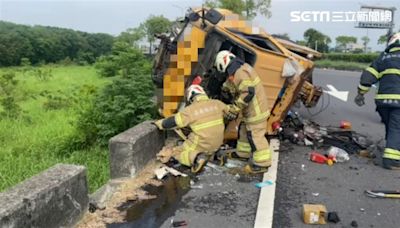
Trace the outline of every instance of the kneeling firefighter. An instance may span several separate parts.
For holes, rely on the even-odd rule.
[[[358,94],[355,99],[355,103],[360,106],[364,105],[364,94],[367,93],[372,85],[379,82],[379,89],[375,99],[377,110],[386,128],[386,146],[383,155],[383,167],[387,169],[396,169],[400,170],[400,33],[396,33],[389,38],[388,46],[382,54],[367,68],[363,71],[358,88]]]
[[[233,119],[229,116],[235,115],[229,111],[229,107],[222,102],[218,100],[209,99],[202,87],[198,85],[191,85],[187,91],[187,100],[189,104],[184,109],[173,116],[160,120],[156,121],[155,124],[160,130],[189,127],[192,131],[182,145],[172,148],[164,148],[157,156],[160,161],[164,163],[168,162],[172,157],[181,164],[190,167],[194,173],[200,172],[208,160],[208,157],[218,150],[223,143],[225,126],[224,123],[224,118]]]
[[[255,70],[248,64],[243,61],[227,50],[223,50],[218,53],[215,60],[215,67],[220,72],[223,77],[221,81],[225,81],[223,87],[228,88],[223,90],[231,91],[234,98],[233,105],[237,111],[242,113],[243,117],[243,121],[240,125],[239,130],[239,135],[236,150],[232,155],[244,159],[249,159],[249,163],[246,167],[247,171],[254,173],[266,172],[271,164],[271,154],[268,142],[265,136],[266,132],[267,119],[269,116],[269,112],[267,102],[267,98],[262,84]]]

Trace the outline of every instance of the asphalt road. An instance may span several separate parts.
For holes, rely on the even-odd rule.
[[[372,160],[352,155],[347,163],[338,163],[330,167],[314,163],[308,160],[311,149],[307,147],[295,146],[284,143],[286,150],[280,153],[280,159],[279,163],[273,227],[279,228],[284,227],[310,227],[302,222],[301,208],[303,204],[308,203],[324,204],[329,211],[337,211],[341,220],[338,224],[328,224],[323,227],[350,227],[352,220],[356,221],[359,227],[372,227],[395,228],[400,227],[399,222],[400,200],[388,199],[376,199],[365,196],[363,192],[367,189],[381,189],[392,190],[400,188],[400,172],[386,170],[374,164]],[[326,85],[330,84],[340,91],[349,91],[349,101],[345,102],[325,94],[323,98],[325,105],[329,104],[325,111],[315,116],[311,115],[320,110],[321,106],[308,110],[303,108],[297,109],[303,118],[310,119],[322,125],[338,126],[341,120],[349,120],[352,124],[353,130],[366,135],[375,142],[384,139],[384,127],[380,122],[379,116],[375,111],[375,106],[373,98],[375,92],[373,88],[366,97],[366,105],[361,108],[352,103],[357,92],[357,88],[360,72],[352,72],[316,69],[314,73],[314,83],[322,86],[327,89]]]
[[[328,224],[323,227],[350,227],[351,221],[356,221],[359,227],[400,228],[398,220],[400,208],[400,200],[386,199],[373,199],[364,195],[364,189],[399,189],[400,177],[400,172],[386,170],[374,164],[374,160],[351,155],[350,161],[329,166],[313,163],[308,159],[311,148],[286,143],[282,143],[279,158],[278,176],[276,182],[275,203],[273,223],[273,227],[277,228],[302,227],[311,227],[303,223],[301,212],[302,205],[308,203],[324,204],[329,211],[336,211],[341,220],[338,224]],[[119,225],[114,227],[134,227],[140,222],[140,227],[171,227],[171,220],[178,221],[186,220],[187,227],[212,228],[237,228],[253,227],[256,214],[260,190],[253,185],[261,180],[261,176],[251,178],[244,175],[238,175],[208,167],[188,191],[183,191],[174,185],[169,185],[167,193],[162,196],[157,204],[144,206],[131,213],[134,218],[137,212],[147,214],[139,221]],[[327,94],[323,95],[318,107],[308,110],[301,108],[297,109],[303,118],[311,120],[325,126],[338,126],[341,120],[349,120],[352,124],[353,130],[366,135],[375,142],[381,141],[383,145],[384,128],[377,113],[375,112],[374,91],[370,91],[366,98],[366,105],[360,108],[353,103],[359,78],[361,72],[350,72],[315,69],[314,74],[314,83],[323,86],[326,90],[328,84],[333,85],[338,91],[350,91],[348,102],[342,101]],[[317,115],[313,115],[320,110],[322,105],[327,108]],[[261,202],[271,205],[269,202]]]

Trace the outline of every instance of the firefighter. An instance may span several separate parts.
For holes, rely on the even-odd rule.
[[[224,124],[224,118],[231,119],[236,117],[236,112],[229,112],[229,107],[222,102],[218,100],[209,99],[204,90],[200,85],[192,85],[188,88],[186,97],[189,104],[181,111],[170,117],[156,121],[155,124],[160,130],[189,127],[192,131],[182,145],[172,148],[164,147],[163,149],[157,156],[161,162],[166,163],[172,158],[176,160],[181,164],[185,166],[191,167],[192,172],[197,173],[202,169],[208,160],[209,155],[210,156],[219,149],[223,142],[225,125]]]
[[[249,163],[246,167],[250,172],[255,173],[266,172],[271,164],[271,154],[268,142],[265,136],[266,132],[267,119],[269,116],[269,112],[267,102],[267,98],[262,83],[255,70],[248,64],[243,61],[227,50],[223,50],[218,53],[215,60],[215,67],[222,75],[224,83],[223,90],[233,91],[234,101],[233,105],[237,111],[242,113],[243,120],[239,127],[239,135],[236,150],[232,155],[236,156],[240,158],[249,159]]]
[[[367,68],[363,72],[360,79],[360,83],[358,87],[358,94],[355,99],[355,103],[359,106],[365,105],[364,96],[369,90],[372,85],[379,82],[379,88],[375,100],[378,112],[381,117],[382,121],[385,125],[386,131],[386,146],[383,155],[383,167],[387,169],[400,169],[400,33],[393,34],[388,42],[388,46],[382,54]]]

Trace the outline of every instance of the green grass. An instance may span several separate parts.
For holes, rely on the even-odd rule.
[[[368,67],[369,65],[369,63],[352,62],[344,61],[324,60],[317,60],[319,61],[315,61],[316,67],[321,68],[326,68],[340,70],[360,71]]]
[[[94,147],[86,150],[70,151],[65,148],[66,142],[70,136],[74,134],[74,128],[73,124],[77,117],[81,105],[74,104],[58,109],[45,109],[43,105],[48,98],[40,95],[45,90],[51,95],[64,94],[71,94],[83,85],[90,85],[100,89],[109,82],[109,79],[99,77],[92,66],[45,66],[37,69],[51,69],[53,76],[46,80],[40,80],[32,71],[23,73],[22,68],[0,68],[0,74],[9,71],[17,72],[18,86],[18,103],[23,111],[22,116],[16,119],[0,119],[0,142],[2,146],[0,150],[0,191],[16,184],[58,163],[64,163],[84,165],[88,168],[88,174],[90,191],[94,191],[108,180],[109,175],[108,152],[106,148]],[[82,102],[89,100],[82,97]]]

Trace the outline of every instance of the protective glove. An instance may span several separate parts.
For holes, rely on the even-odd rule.
[[[164,120],[159,120],[152,122],[152,123],[157,126],[160,130],[164,130],[164,128],[162,126],[162,121]]]
[[[358,93],[354,100],[354,101],[357,105],[361,107],[362,106],[365,104],[365,98],[363,94]]]
[[[227,111],[224,114],[224,118],[228,120],[229,121],[231,121],[237,119],[238,116],[240,112],[240,109],[235,105],[228,105]]]

